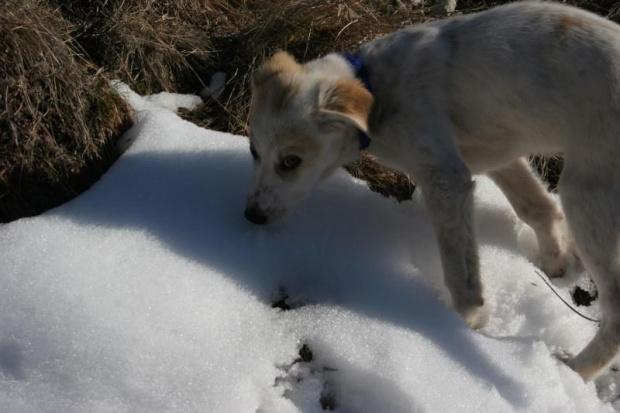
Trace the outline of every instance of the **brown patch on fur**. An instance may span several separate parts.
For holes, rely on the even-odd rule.
[[[275,76],[284,73],[293,73],[302,71],[303,67],[298,63],[295,60],[288,52],[280,51],[276,53],[259,68],[255,73],[253,77],[253,86],[256,88],[265,83],[266,81]]]
[[[283,76],[273,76],[264,83],[254,89],[252,100],[252,106],[250,112],[250,124],[258,111],[255,105],[259,105],[263,107],[268,107],[272,110],[278,112],[287,108],[290,103],[299,92],[299,85]]]
[[[567,35],[567,33],[576,27],[579,27],[581,24],[581,20],[577,18],[567,15],[565,15],[560,17],[556,23],[555,27],[553,32],[556,37],[561,38]]]
[[[277,110],[281,110],[287,107],[289,104],[298,93],[300,89],[298,83],[288,82],[282,82],[278,84],[279,87],[273,90],[274,96],[273,107]]]
[[[367,131],[367,121],[371,110],[373,99],[372,95],[363,85],[358,79],[348,79],[338,79],[325,94],[324,101],[321,109],[328,112],[335,112],[350,118],[363,129]]]
[[[253,76],[253,101],[260,102],[267,105],[277,111],[285,109],[297,94],[299,90],[299,85],[291,81],[288,75],[297,73],[302,71],[303,67],[297,63],[291,55],[285,52],[278,52],[262,65]]]
[[[313,164],[314,159],[318,157],[321,151],[321,146],[319,142],[307,136],[296,133],[290,133],[285,138],[284,148],[281,154],[282,157],[289,155],[297,155],[302,159],[302,163],[295,171],[289,172],[285,172],[276,167],[276,172],[283,180],[292,180],[300,173],[309,166]]]
[[[319,142],[309,137],[295,133],[287,135],[284,146],[287,155],[290,154],[295,154],[303,157],[314,156],[318,155],[320,151],[321,147]]]

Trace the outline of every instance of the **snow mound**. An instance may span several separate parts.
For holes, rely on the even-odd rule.
[[[584,384],[577,375],[550,355],[558,346],[577,353],[593,335],[597,327],[570,312],[535,275],[535,267],[523,252],[531,246],[531,230],[518,222],[498,189],[487,179],[478,177],[476,217],[481,248],[481,262],[491,320],[482,332],[471,331],[442,300],[447,291],[441,286],[441,268],[432,230],[421,202],[398,203],[370,192],[364,184],[341,172],[320,187],[287,223],[258,229],[244,220],[243,209],[251,168],[247,139],[197,128],[164,108],[179,107],[178,97],[141,98],[133,93],[129,100],[138,112],[136,125],[128,134],[133,144],[97,185],[73,201],[38,217],[0,226],[0,412],[319,412],[330,409],[339,412],[612,412],[611,404],[600,402],[593,383]],[[555,284],[566,298],[570,287],[584,282],[585,275],[576,267],[567,279]],[[271,306],[277,300],[286,311]],[[598,315],[595,306],[587,314]]]

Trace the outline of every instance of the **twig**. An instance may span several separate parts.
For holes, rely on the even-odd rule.
[[[343,31],[353,24],[357,22],[358,22],[358,20],[354,20],[350,22],[341,29],[336,36],[336,39],[338,39],[340,35],[341,35]]]

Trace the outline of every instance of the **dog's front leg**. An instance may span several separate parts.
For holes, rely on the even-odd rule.
[[[482,327],[485,321],[483,313],[484,300],[479,270],[479,260],[472,219],[473,192],[474,186],[470,172],[460,157],[456,148],[443,149],[433,154],[434,162],[419,162],[414,175],[420,184],[426,205],[436,232],[444,274],[444,281],[451,294],[453,306],[473,329]]]
[[[445,86],[442,82],[445,67],[442,60],[429,51],[424,71],[418,73],[411,92],[403,97],[396,93],[407,105],[394,104],[395,107],[409,107],[408,111],[397,111],[392,115],[385,115],[378,128],[380,135],[392,137],[381,147],[382,139],[377,139],[378,152],[384,149],[386,158],[415,178],[420,187],[436,234],[444,275],[444,282],[451,295],[453,307],[473,329],[482,327],[486,320],[482,286],[480,276],[478,252],[473,223],[473,196],[474,184],[470,171],[461,157],[452,124],[446,108]]]

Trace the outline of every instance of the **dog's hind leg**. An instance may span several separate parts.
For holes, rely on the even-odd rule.
[[[488,172],[488,176],[495,182],[505,195],[519,218],[534,229],[538,241],[543,270],[550,278],[562,276],[565,270],[566,262],[566,253],[561,241],[561,230],[563,219],[563,215],[556,204],[549,195],[540,180],[535,176],[526,159],[522,158],[502,168]]]
[[[601,324],[597,333],[590,343],[575,357],[565,362],[586,380],[593,378],[598,372],[614,359],[620,349],[620,215],[617,208],[620,203],[620,177],[607,153],[587,163],[578,157],[576,164],[571,163],[571,159],[567,158],[560,184],[560,194],[569,227],[574,236],[582,262],[597,286],[602,316]]]

